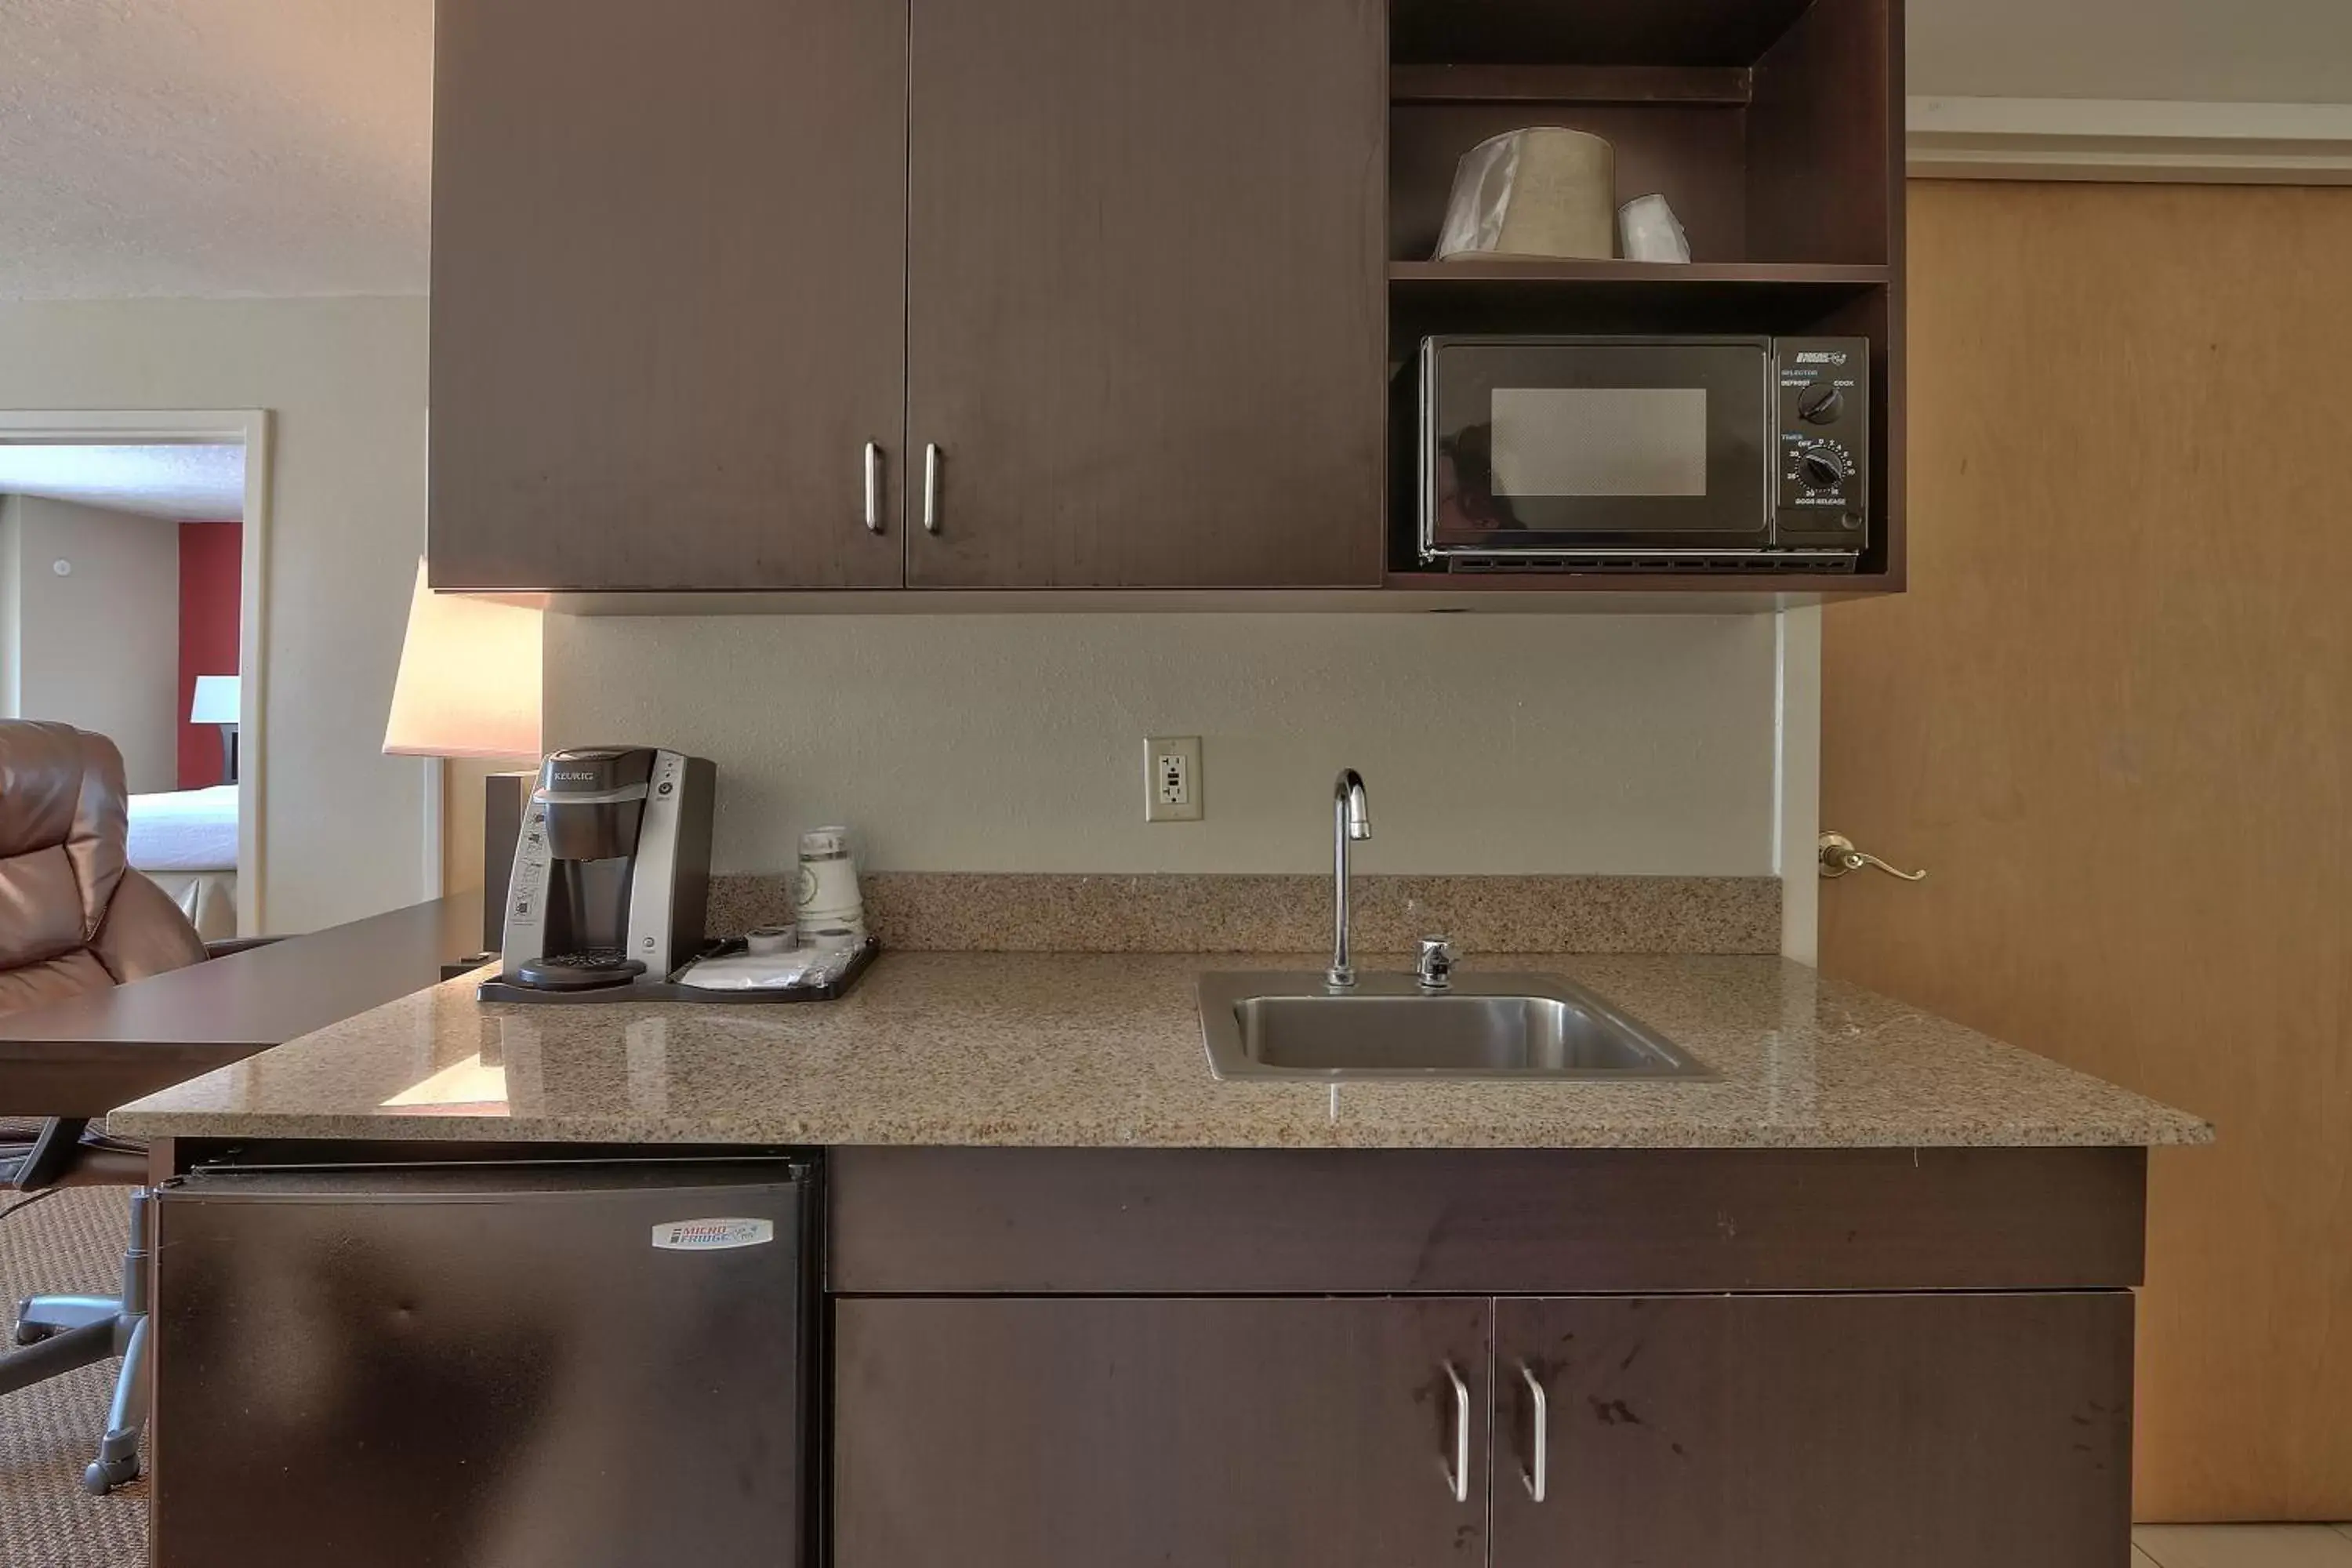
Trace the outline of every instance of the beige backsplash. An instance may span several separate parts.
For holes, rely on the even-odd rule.
[[[549,616],[544,666],[547,744],[656,743],[713,759],[719,771],[712,868],[743,874],[793,866],[800,830],[852,824],[868,872],[1308,874],[1329,867],[1332,777],[1340,765],[1357,767],[1369,785],[1376,837],[1357,858],[1363,872],[1743,877],[1772,872],[1776,863],[1776,625],[1771,616],[1184,614],[802,615],[677,617]],[[1144,738],[1198,735],[1203,749],[1202,822],[1146,823]]]
[[[862,879],[868,926],[887,947],[906,951],[989,951],[1297,952],[1319,951],[1330,942],[1332,891],[1328,878],[1304,875],[1072,874],[878,872]],[[1780,951],[1780,883],[1770,877],[1491,876],[1360,875],[1353,883],[1353,942],[1364,953],[1407,951],[1422,933],[1445,933],[1466,952],[1623,952],[1771,954]],[[792,877],[724,874],[713,879],[709,924],[713,933],[730,934],[790,916]]]

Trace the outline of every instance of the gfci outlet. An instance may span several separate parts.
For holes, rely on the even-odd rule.
[[[1150,737],[1146,742],[1148,822],[1197,821],[1202,818],[1200,737]]]

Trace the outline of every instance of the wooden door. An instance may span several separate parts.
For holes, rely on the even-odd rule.
[[[1905,597],[1824,612],[1822,822],[1887,858],[1929,868],[1916,887],[1861,873],[1822,888],[1822,967],[2213,1119],[2219,1144],[2153,1154],[2141,1335],[2137,1510],[2143,1519],[2344,1519],[2352,1509],[2352,190],[1919,184],[1910,217],[1911,583]]]
[[[908,286],[908,583],[924,586],[1375,585],[1384,528],[1386,74],[1382,0],[913,0]],[[941,450],[936,534],[921,530],[923,453]]]
[[[2128,1543],[2132,1298],[2129,1293],[1602,1297],[1496,1302],[1496,1432],[1493,1470],[1494,1568],[1648,1563],[1702,1568],[2067,1568],[2126,1563]],[[1536,1399],[1529,1378],[1544,1390],[1543,1499],[1537,1500]]]
[[[1486,1563],[1487,1302],[1482,1299],[843,1299],[835,1314],[834,1562],[841,1568],[1089,1568],[1147,1563],[1174,1568],[1476,1568]],[[1463,1433],[1449,1364],[1467,1388],[1469,1467],[1458,1501],[1448,1471]]]
[[[703,0],[677,8],[618,0],[441,0],[436,16],[431,359],[430,558],[435,586],[489,589],[665,589],[898,585],[904,567],[888,493],[877,498],[878,534],[864,524],[865,444],[877,443],[895,479],[903,417],[905,6],[853,0]]]

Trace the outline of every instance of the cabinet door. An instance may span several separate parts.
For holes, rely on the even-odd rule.
[[[911,0],[908,580],[913,585],[1134,586],[1371,584],[1381,571],[1385,405],[1385,41],[1383,0]],[[936,534],[921,530],[924,452],[940,448]]]
[[[1498,1301],[1494,1516],[1495,1568],[1644,1563],[1701,1568],[2068,1568],[2128,1558],[2132,1297],[2109,1292],[2064,1294],[1610,1298]],[[1548,1406],[1541,1501],[1533,1497],[1537,1455],[1529,1375],[1542,1384]]]
[[[1486,1559],[1488,1302],[1481,1300],[1005,1299],[843,1299],[835,1314],[834,1563],[840,1568],[1091,1568],[1147,1563],[1173,1568],[1474,1568]],[[1458,1448],[1468,1452],[1467,1474],[1452,1473]]]
[[[866,442],[895,459],[903,426],[905,8],[887,0],[704,0],[668,8],[625,0],[441,0],[436,12],[431,360],[430,557],[436,587],[628,589],[898,585],[904,565],[887,495],[877,498],[882,533],[864,525]]]

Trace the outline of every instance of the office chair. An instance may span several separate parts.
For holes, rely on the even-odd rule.
[[[126,864],[127,795],[122,760],[113,742],[63,724],[0,720],[0,1014],[184,967],[209,956],[205,944],[167,894]],[[15,1132],[0,1123],[0,1187],[34,1194],[69,1185],[113,1184],[131,1187],[131,1226],[119,1297],[34,1296],[18,1305],[14,1352],[0,1358],[0,1396],[115,1355],[123,1359],[96,1459],[84,1473],[85,1489],[101,1494],[138,1475],[138,1441],[146,1418],[149,1294],[147,1160],[143,1145],[109,1137],[82,1119],[52,1119]]]

